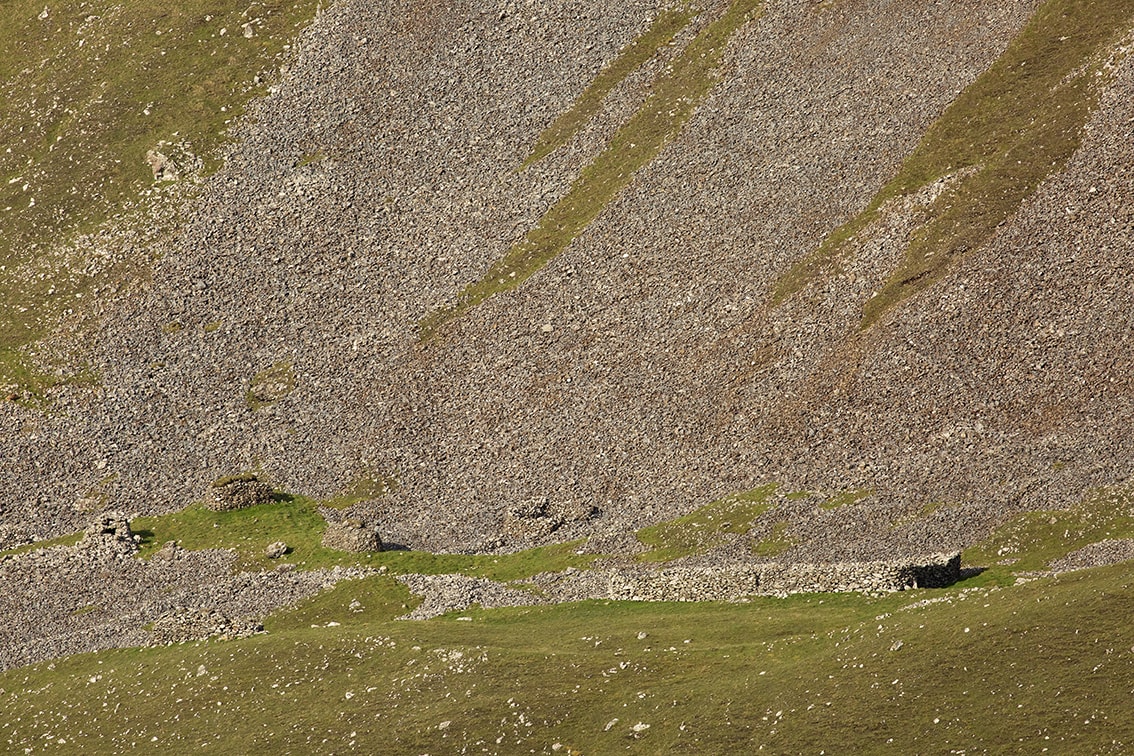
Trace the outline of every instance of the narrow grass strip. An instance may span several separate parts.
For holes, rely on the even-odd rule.
[[[608,147],[585,168],[568,193],[545,214],[540,223],[493,265],[482,279],[465,287],[454,305],[434,312],[421,320],[419,338],[423,343],[433,340],[443,326],[494,295],[516,288],[564,250],[630,181],[636,171],[649,163],[669,140],[677,134],[715,83],[713,73],[731,36],[743,25],[762,0],[734,0],[727,10],[700,32],[655,84],[653,92],[641,109],[616,133]]]
[[[995,64],[966,89],[930,129],[894,179],[884,186],[866,209],[832,233],[818,249],[787,272],[774,287],[772,304],[777,305],[835,269],[847,243],[878,217],[881,208],[892,199],[911,195],[938,179],[970,167],[974,173],[941,196],[929,210],[929,220],[914,234],[903,262],[865,307],[861,327],[866,329],[892,307],[940,279],[954,261],[983,245],[1002,222],[1015,213],[1046,177],[1061,169],[1081,143],[1083,131],[1107,79],[1092,62],[1134,24],[1134,3],[1105,0],[1047,0]]]
[[[623,50],[609,66],[601,71],[568,111],[559,116],[538,138],[530,156],[523,163],[521,170],[539,161],[571,140],[596,114],[606,96],[620,83],[636,69],[654,56],[661,47],[669,43],[699,12],[691,10],[663,10],[648,30]]]

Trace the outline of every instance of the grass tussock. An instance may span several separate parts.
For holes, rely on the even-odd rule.
[[[1100,67],[1103,55],[1134,23],[1134,4],[1107,0],[1047,0],[1000,58],[965,91],[932,126],[896,176],[878,192],[866,209],[832,233],[815,251],[788,271],[773,289],[773,304],[778,304],[836,268],[850,241],[877,219],[884,205],[893,199],[908,196],[939,179],[971,168],[970,174],[945,193],[928,209],[929,219],[915,232],[901,264],[864,307],[861,327],[868,328],[890,308],[942,278],[956,260],[982,246],[1048,176],[1062,168],[1080,144],[1084,128],[1107,80]]]
[[[635,173],[654,159],[667,142],[677,135],[715,83],[714,75],[729,40],[761,4],[761,0],[734,0],[723,14],[705,27],[654,84],[653,92],[641,108],[614,136],[609,146],[586,167],[566,195],[548,210],[538,225],[491,267],[482,279],[466,286],[459,294],[455,304],[431,313],[420,322],[419,336],[422,343],[433,340],[444,326],[491,297],[518,287],[566,248],[631,180]]]

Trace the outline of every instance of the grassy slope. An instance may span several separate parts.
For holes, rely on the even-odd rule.
[[[266,0],[252,4],[223,0],[189,0],[172,4],[155,0],[93,1],[51,5],[46,18],[39,18],[45,4],[37,0],[11,0],[0,5],[0,49],[0,176],[0,385],[34,394],[51,381],[28,367],[18,350],[45,335],[61,315],[80,304],[83,295],[95,295],[91,287],[113,283],[124,271],[79,270],[45,253],[77,232],[91,230],[138,197],[154,181],[144,156],[161,141],[183,142],[211,167],[228,122],[239,114],[242,103],[263,89],[253,86],[253,76],[271,66],[284,47],[313,16],[317,0]],[[247,39],[241,31],[244,23],[253,23],[254,35]]]
[[[564,250],[629,182],[637,171],[652,161],[668,141],[677,135],[715,83],[714,74],[730,38],[761,5],[761,0],[733,0],[729,7],[699,33],[654,85],[652,94],[634,116],[615,134],[609,146],[586,167],[566,195],[548,210],[538,225],[491,267],[482,279],[466,286],[459,294],[456,304],[431,313],[420,322],[420,340],[427,342],[436,338],[445,325],[493,296],[516,288]]]
[[[858,596],[817,596],[759,600],[743,605],[603,603],[469,612],[424,623],[390,622],[411,600],[389,577],[349,583],[268,623],[269,633],[249,640],[86,655],[0,674],[0,741],[18,751],[27,745],[55,752],[184,750],[209,743],[217,752],[264,752],[291,749],[319,752],[453,753],[467,746],[474,752],[546,752],[557,741],[582,753],[700,753],[773,752],[909,753],[988,748],[996,752],[1123,752],[1134,746],[1134,723],[1126,716],[1134,679],[1134,636],[1126,618],[1134,611],[1133,572],[1129,564],[1006,588],[912,592],[875,600]],[[906,609],[927,596],[943,601]]]
[[[240,555],[239,566],[248,569],[269,568],[277,562],[265,556],[265,549],[271,543],[282,541],[292,549],[284,560],[304,569],[341,566],[387,567],[392,573],[460,573],[506,581],[522,579],[543,571],[557,571],[570,567],[586,567],[595,559],[595,555],[577,555],[577,542],[551,545],[509,555],[474,555],[436,554],[400,550],[355,554],[322,547],[321,540],[326,523],[317,510],[318,502],[300,497],[279,494],[274,502],[242,510],[216,513],[199,504],[169,515],[134,519],[130,527],[143,537],[140,557],[147,558],[167,541],[174,540],[184,549],[232,548]]]
[[[1106,0],[1047,0],[1001,58],[963,93],[934,124],[894,178],[880,190],[865,210],[832,233],[817,250],[790,269],[775,287],[772,300],[778,304],[837,267],[848,242],[879,216],[882,207],[892,199],[909,196],[940,178],[971,167],[977,170],[937,200],[907,249],[905,260],[864,307],[862,326],[866,328],[891,307],[943,277],[954,260],[980,247],[1003,221],[1010,217],[1048,176],[1062,168],[1078,146],[1106,77],[1101,75],[1099,56],[1134,24],[1134,3]]]

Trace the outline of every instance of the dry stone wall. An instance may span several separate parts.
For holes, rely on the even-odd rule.
[[[652,570],[639,568],[619,568],[608,571],[608,599],[644,601],[733,601],[755,595],[783,595],[801,593],[845,592],[884,593],[917,588],[945,587],[960,579],[960,553],[932,555],[921,559],[833,563],[786,563],[740,564],[705,567],[675,567]]]

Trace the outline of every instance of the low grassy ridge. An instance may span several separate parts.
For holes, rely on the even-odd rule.
[[[667,142],[676,136],[715,83],[714,75],[730,38],[762,4],[760,0],[733,0],[726,10],[699,33],[654,84],[652,94],[634,116],[615,134],[609,146],[586,167],[566,195],[548,210],[538,225],[491,267],[482,279],[466,286],[459,294],[455,304],[432,313],[421,321],[419,335],[422,342],[435,339],[445,325],[493,296],[516,288],[564,250],[629,182],[637,171],[652,161]]]
[[[95,0],[62,4],[11,0],[0,5],[0,117],[0,247],[0,385],[8,393],[37,393],[55,380],[30,369],[20,350],[49,332],[59,317],[80,306],[83,296],[96,296],[98,286],[115,284],[127,271],[55,259],[52,250],[76,233],[92,230],[141,196],[154,180],[146,152],[159,147],[170,157],[198,156],[207,170],[214,168],[226,125],[240,114],[243,102],[265,89],[254,77],[273,67],[283,48],[314,15],[317,0],[266,0],[249,4],[222,0],[191,0],[176,3],[136,0],[126,3]]]
[[[850,241],[878,218],[887,202],[911,195],[939,179],[971,168],[971,172],[928,208],[928,218],[911,239],[903,262],[864,307],[861,327],[869,327],[888,309],[939,280],[956,260],[982,246],[1003,221],[1012,215],[1049,175],[1061,169],[1081,143],[1083,131],[1109,78],[1102,67],[1106,54],[1134,24],[1134,4],[1109,0],[1045,0],[1024,30],[991,67],[963,92],[930,129],[896,176],[878,192],[866,209],[832,233],[819,248],[787,272],[774,288],[773,302],[778,304],[836,268]]]

